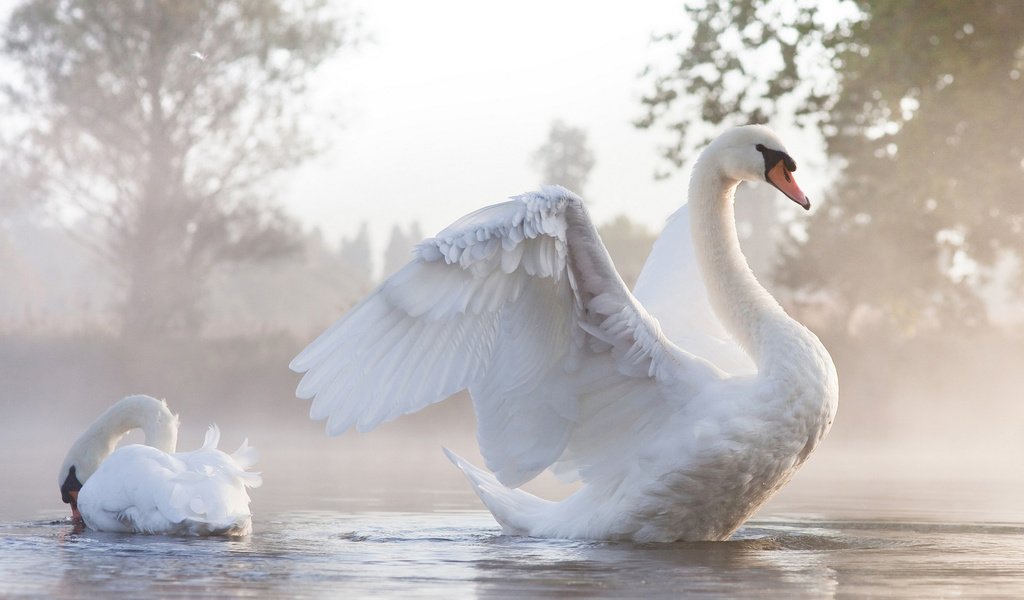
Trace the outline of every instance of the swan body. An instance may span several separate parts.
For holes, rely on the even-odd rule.
[[[791,477],[827,433],[837,408],[838,386],[834,363],[816,336],[788,316],[752,274],[739,248],[733,211],[734,190],[741,180],[768,181],[806,209],[810,204],[791,176],[796,166],[775,134],[763,126],[747,126],[725,132],[703,152],[693,168],[688,201],[655,245],[633,295],[621,281],[580,198],[560,187],[548,187],[472,213],[417,247],[414,259],[295,357],[290,367],[304,373],[296,395],[312,399],[311,418],[327,420],[327,433],[338,434],[355,425],[360,432],[469,388],[478,422],[478,440],[488,470],[479,469],[446,450],[506,533],[541,537],[658,541],[726,539]],[[548,468],[564,480],[582,480],[581,489],[560,502],[546,501],[516,488]]]
[[[261,485],[260,475],[246,470],[256,462],[256,451],[245,442],[231,455],[217,450],[221,431],[214,425],[209,428],[202,447],[192,452],[175,452],[179,420],[168,409],[165,402],[143,395],[125,397],[101,415],[75,442],[62,465],[59,477],[63,499],[72,505],[73,515],[82,519],[88,528],[99,531],[181,535],[246,535],[252,531],[247,488]],[[129,431],[140,427],[145,433],[146,445],[134,444],[115,449],[118,440]]]

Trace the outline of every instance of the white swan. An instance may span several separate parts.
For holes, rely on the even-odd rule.
[[[63,501],[71,505],[74,519],[81,518],[87,527],[99,531],[186,535],[246,535],[252,531],[247,488],[261,485],[260,475],[246,470],[256,462],[256,451],[245,442],[232,456],[216,449],[221,434],[216,426],[209,427],[202,447],[192,452],[175,453],[179,421],[164,402],[142,394],[124,398],[105,411],[74,443],[66,456],[58,477]],[[130,445],[115,449],[117,442],[128,432],[137,428],[143,429],[146,445]]]
[[[311,418],[328,420],[328,433],[337,435],[354,425],[360,432],[469,388],[477,415],[479,445],[492,476],[449,453],[506,533],[543,537],[664,541],[725,539],[792,476],[828,431],[836,411],[839,387],[833,363],[817,337],[791,318],[754,278],[738,246],[733,209],[734,190],[741,180],[768,181],[806,209],[810,204],[791,176],[796,166],[775,134],[760,125],[726,131],[702,153],[693,170],[688,204],[674,217],[652,252],[633,296],[617,273],[579,197],[553,186],[472,213],[417,247],[415,258],[294,358],[291,369],[305,372],[296,395],[312,399]],[[565,479],[581,479],[584,485],[566,500],[550,503],[515,488],[548,468]]]

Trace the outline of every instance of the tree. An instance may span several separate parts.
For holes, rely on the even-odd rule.
[[[625,215],[620,215],[613,220],[599,227],[599,234],[615,264],[617,271],[630,289],[634,286],[645,263],[657,236],[641,224],[633,222]]]
[[[314,335],[326,326],[325,316],[344,312],[367,294],[372,288],[368,261],[369,253],[368,233],[365,226],[354,239],[342,239],[340,251],[325,242],[320,231],[315,229],[300,236],[300,249],[297,253],[258,263],[229,263],[217,268],[211,278],[206,308],[208,314],[207,335],[236,336],[240,334],[286,332],[304,337]]]
[[[70,224],[82,219],[97,236],[81,240],[102,256],[118,278],[123,304],[123,334],[143,338],[197,329],[202,320],[201,304],[205,283],[214,267],[225,262],[260,260],[294,248],[295,226],[272,201],[275,177],[317,152],[324,142],[312,133],[303,96],[314,69],[349,41],[347,31],[322,0],[238,0],[126,0],[117,2],[30,0],[15,10],[4,33],[3,50],[18,67],[18,76],[1,90],[8,112],[5,129],[17,131],[7,152],[16,178],[32,202],[45,203],[59,220]]]
[[[410,224],[407,234],[398,223],[393,226],[385,252],[383,263],[383,269],[382,278],[386,278],[403,267],[412,260],[414,247],[423,240],[422,229],[417,221]]]
[[[352,274],[353,284],[358,285],[360,291],[369,289],[373,273],[373,263],[371,255],[371,248],[368,222],[363,222],[357,235],[353,238],[342,238],[340,246],[339,255],[347,271]]]
[[[582,196],[590,173],[595,163],[594,156],[588,145],[586,131],[580,128],[570,126],[559,120],[552,122],[547,141],[534,153],[533,161],[542,173],[543,183],[560,185]]]
[[[680,48],[678,64],[667,72],[653,75],[654,90],[643,99],[648,113],[638,123],[642,128],[662,124],[677,134],[663,153],[675,168],[700,139],[693,126],[700,120],[716,126],[752,121],[766,123],[768,115],[786,115],[823,133],[830,156],[844,167],[826,202],[792,238],[778,272],[781,282],[796,290],[825,293],[849,314],[861,305],[880,310],[909,333],[925,323],[976,325],[986,320],[977,285],[1008,256],[1021,258],[1024,209],[1019,192],[1024,182],[1024,146],[1018,136],[1024,128],[1024,4],[1011,0],[976,2],[887,0],[796,5],[772,0],[712,0],[687,5],[696,25],[690,38],[681,33],[665,37],[663,42]]]

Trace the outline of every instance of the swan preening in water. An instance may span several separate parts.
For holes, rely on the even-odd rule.
[[[61,468],[58,480],[64,502],[71,504],[73,517],[82,519],[88,528],[101,531],[188,535],[247,535],[251,530],[250,500],[246,488],[261,485],[260,474],[247,471],[257,460],[256,451],[245,442],[231,456],[217,449],[220,433],[216,425],[209,427],[202,447],[192,452],[175,453],[179,422],[164,402],[145,395],[125,397],[105,411],[72,445]],[[144,431],[146,445],[134,444],[115,449],[117,443],[127,432],[138,428]]]
[[[354,425],[360,432],[469,388],[477,417],[479,445],[490,474],[449,453],[506,533],[542,537],[661,541],[726,539],[791,477],[827,433],[837,408],[838,382],[832,359],[815,335],[790,317],[753,276],[739,247],[732,200],[740,180],[769,182],[805,209],[810,204],[792,177],[797,166],[775,134],[763,126],[745,126],[725,132],[703,151],[692,170],[688,204],[674,215],[650,255],[633,294],[624,286],[580,198],[560,187],[547,187],[471,213],[417,247],[414,259],[296,356],[290,367],[304,373],[296,395],[312,399],[311,418],[326,419],[329,434],[339,434]],[[551,503],[516,488],[548,468],[564,480],[582,480],[583,487],[564,500]]]

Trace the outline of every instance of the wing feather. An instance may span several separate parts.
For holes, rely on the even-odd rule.
[[[311,418],[328,420],[328,433],[336,435],[355,425],[360,432],[469,388],[477,415],[479,443],[487,464],[503,484],[517,487],[552,465],[561,476],[604,477],[612,475],[630,449],[675,407],[667,398],[690,396],[717,373],[711,365],[677,348],[662,334],[660,326],[633,297],[618,275],[580,199],[562,188],[550,187],[471,213],[417,247],[415,258],[301,352],[290,366],[305,373],[296,394],[313,400]]]

